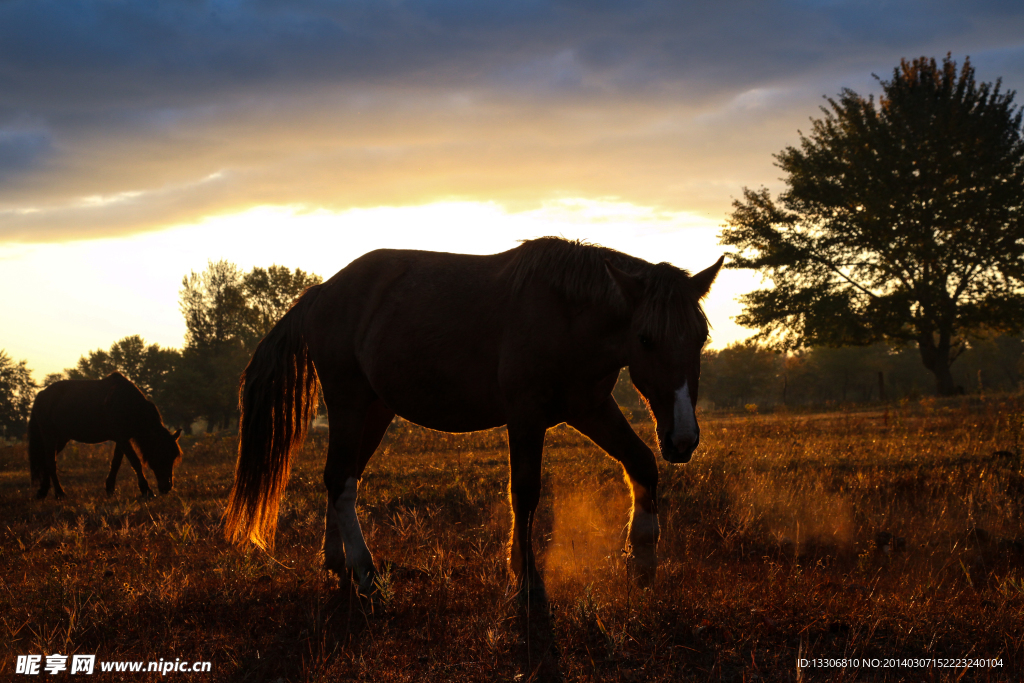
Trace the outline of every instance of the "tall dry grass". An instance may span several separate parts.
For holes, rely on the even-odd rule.
[[[398,424],[369,466],[360,494],[364,532],[383,572],[378,603],[370,606],[318,568],[326,498],[320,480],[325,440],[315,432],[298,459],[282,506],[276,555],[232,549],[223,539],[219,520],[231,481],[235,445],[231,437],[189,439],[172,495],[138,503],[133,477],[122,476],[115,498],[101,490],[112,447],[71,444],[59,462],[69,501],[33,501],[24,446],[0,448],[0,642],[0,676],[12,675],[16,654],[96,654],[100,660],[210,660],[209,681],[634,680],[794,681],[799,680],[1017,680],[1024,669],[1024,474],[1021,461],[1024,403],[1016,396],[986,400],[910,403],[868,413],[703,416],[703,446],[689,465],[661,467],[661,565],[654,588],[640,591],[629,579],[621,553],[629,501],[619,466],[568,427],[550,430],[545,459],[544,494],[534,536],[552,608],[522,607],[508,592],[503,553],[510,522],[503,431],[452,437]],[[1002,668],[797,669],[797,658],[1000,658]],[[124,680],[145,681],[160,676],[122,673]],[[640,422],[637,429],[651,443],[651,426]]]

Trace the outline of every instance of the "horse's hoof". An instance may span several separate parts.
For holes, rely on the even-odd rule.
[[[526,606],[547,606],[548,600],[543,582],[539,575],[535,575],[528,581],[522,581],[516,582],[515,594],[520,604]]]
[[[376,579],[378,575],[375,570],[367,573],[360,578],[358,576],[358,572],[352,572],[352,579],[357,589],[358,594],[363,598],[374,599],[379,593]]]
[[[324,570],[332,574],[341,582],[350,577],[350,572],[345,565],[346,561],[343,551],[339,558],[336,553],[324,554],[323,565]]]
[[[653,585],[656,576],[657,564],[656,550],[650,549],[633,548],[632,552],[626,557],[627,570],[628,574],[633,577],[638,585],[643,588],[648,588]]]
[[[55,492],[55,499],[59,500],[63,500],[67,498],[66,494],[61,491],[57,491],[59,492]]]
[[[387,596],[383,595],[376,581],[368,590],[360,585],[356,585],[356,592],[358,596],[364,612],[369,615],[381,614],[390,601],[392,596]]]
[[[115,492],[115,488],[107,488],[105,491],[107,496],[109,497],[113,496]]]
[[[139,501],[146,500],[150,500],[155,498],[155,495],[150,491],[143,491],[138,498]]]
[[[41,500],[46,498],[48,494],[48,491],[38,491],[35,497],[37,500]]]

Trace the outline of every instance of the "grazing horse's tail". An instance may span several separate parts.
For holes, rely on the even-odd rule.
[[[316,410],[318,380],[303,332],[307,310],[318,294],[321,287],[315,286],[308,289],[257,346],[241,378],[239,393],[240,412],[239,449],[234,483],[224,516],[226,537],[238,545],[250,540],[262,549],[272,545],[276,529],[279,503],[289,474],[291,452],[303,443],[310,419]]]

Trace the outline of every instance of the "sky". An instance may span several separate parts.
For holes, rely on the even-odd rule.
[[[744,187],[783,188],[772,155],[797,142],[828,97],[846,88],[874,95],[902,58],[969,56],[980,81],[1002,80],[1004,89],[1024,90],[1024,3],[1015,2],[790,0],[515,2],[373,0],[369,2],[0,0],[0,349],[31,367],[37,380],[75,364],[79,356],[133,334],[163,346],[181,347],[185,329],[177,302],[183,276],[224,258],[245,269],[277,263],[328,277],[366,250],[391,247],[488,254],[514,247],[518,240],[551,234],[588,240],[648,259],[700,271],[725,251],[716,238]],[[705,303],[716,348],[754,333],[735,324],[739,295],[762,285],[752,272],[724,271]]]

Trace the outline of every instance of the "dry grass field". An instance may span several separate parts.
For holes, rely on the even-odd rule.
[[[320,481],[325,436],[314,433],[292,471],[273,554],[232,548],[223,539],[218,523],[232,479],[234,442],[229,436],[186,439],[173,494],[139,503],[134,478],[125,466],[114,498],[102,492],[112,446],[70,445],[59,461],[68,501],[33,500],[24,445],[0,448],[0,679],[32,680],[14,673],[18,654],[95,654],[98,661],[210,661],[209,674],[98,673],[97,680],[308,681],[706,681],[1010,681],[1024,673],[1024,399],[1005,397],[896,405],[876,412],[703,416],[701,447],[690,465],[661,465],[661,565],[651,590],[632,585],[621,554],[629,498],[618,465],[566,426],[548,432],[543,499],[534,533],[550,599],[550,611],[522,605],[508,594],[503,545],[509,529],[505,437],[501,430],[458,437],[395,425],[363,481],[361,506],[366,537],[384,571],[379,600],[371,606],[318,568],[326,497]],[[999,661],[996,668],[966,667],[960,659]],[[846,657],[860,666],[813,666]],[[902,666],[906,659],[927,659],[929,666]],[[637,428],[650,443],[651,425],[642,422]]]

